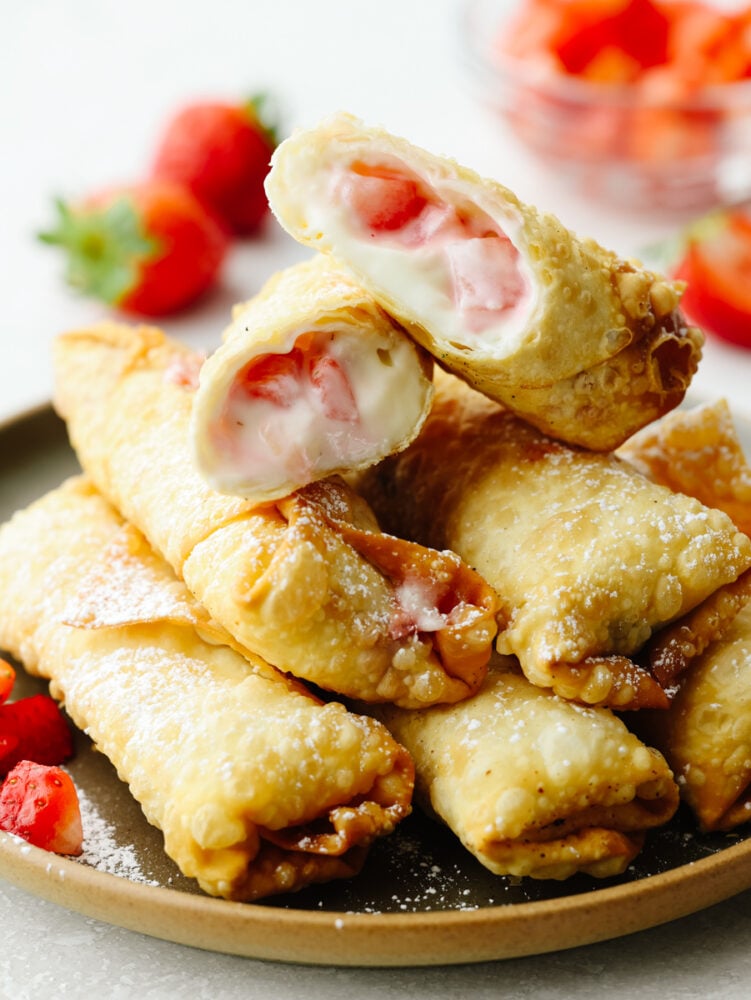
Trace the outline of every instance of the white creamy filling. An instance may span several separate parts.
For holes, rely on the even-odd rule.
[[[271,382],[279,389],[279,399],[266,398],[243,388],[243,374],[250,360],[234,372],[218,402],[209,430],[212,484],[222,490],[242,493],[265,492],[287,485],[291,490],[330,473],[379,459],[390,452],[421,418],[423,394],[416,389],[415,380],[422,378],[414,348],[405,337],[363,333],[353,327],[333,326],[315,332],[310,351],[294,373]],[[289,355],[300,338],[307,342],[308,329],[291,331],[281,344],[256,346],[254,359],[268,354]],[[310,353],[320,360],[309,364]]]
[[[433,632],[442,630],[446,623],[446,617],[437,609],[435,587],[423,579],[414,578],[403,581],[395,590],[395,595],[401,614],[401,624],[406,625],[420,632]]]
[[[441,203],[429,205],[419,218],[397,231],[365,232],[346,203],[342,194],[353,179],[351,170],[338,164],[331,172],[311,176],[306,211],[310,228],[327,232],[333,251],[371,281],[380,292],[399,302],[411,320],[428,330],[436,339],[502,359],[520,348],[527,324],[536,303],[535,278],[518,246],[521,221],[512,210],[500,218],[496,207],[482,205],[476,189],[457,180],[452,182],[424,180],[425,185]],[[481,237],[458,221],[456,207],[464,215],[469,205],[474,205],[479,219],[491,218],[495,232]],[[413,172],[404,166],[405,176],[414,177]]]

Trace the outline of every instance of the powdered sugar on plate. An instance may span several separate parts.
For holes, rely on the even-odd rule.
[[[100,815],[95,805],[79,787],[78,794],[84,837],[82,855],[76,860],[97,870],[149,885],[159,885],[157,881],[150,879],[143,873],[132,845],[122,845],[118,843],[115,828]]]

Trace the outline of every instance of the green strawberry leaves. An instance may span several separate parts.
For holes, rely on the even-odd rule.
[[[93,296],[111,304],[117,304],[138,284],[142,264],[161,252],[160,241],[145,232],[139,215],[131,200],[125,195],[119,195],[100,207],[73,208],[61,199],[56,199],[57,223],[53,229],[39,234],[41,242],[61,247],[67,252],[66,280],[73,287],[85,294]]]

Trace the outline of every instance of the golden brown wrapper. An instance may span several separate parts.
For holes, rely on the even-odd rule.
[[[687,324],[678,307],[683,287],[568,231],[557,218],[524,204],[502,184],[481,177],[452,160],[431,154],[381,129],[368,127],[348,114],[336,114],[315,127],[296,131],[275,150],[266,186],[272,209],[283,226],[301,243],[332,255],[347,266],[363,285],[445,367],[555,438],[601,451],[615,448],[633,432],[679,404],[696,370],[703,341],[701,331]],[[350,175],[370,174],[374,169],[403,175],[413,183],[430,210],[402,226],[389,222],[385,230],[365,227],[344,195]],[[497,336],[483,337],[474,328],[477,310],[465,322],[447,277],[459,264],[459,287],[479,302],[503,300],[506,282],[524,289]],[[499,273],[494,285],[472,261],[476,253],[482,259],[482,240],[500,235],[513,274]],[[448,237],[434,235],[447,228],[446,209],[454,214]],[[473,243],[454,232],[462,227],[472,231]]]
[[[527,678],[568,698],[620,708],[666,707],[669,699],[647,668],[634,662],[652,636],[696,610],[707,598],[721,604],[716,592],[731,585],[751,566],[751,541],[736,529],[726,514],[652,483],[613,456],[585,452],[556,442],[445,374],[437,382],[436,403],[420,436],[402,455],[388,459],[358,483],[385,527],[425,544],[450,547],[476,568],[495,588],[504,606],[498,651],[518,656]]]
[[[241,644],[279,668],[328,690],[365,701],[392,701],[408,708],[466,697],[480,684],[496,630],[497,599],[490,588],[452,552],[420,552],[400,539],[383,536],[371,512],[341,480],[324,480],[271,505],[260,506],[212,491],[192,464],[188,431],[193,395],[191,381],[198,359],[154,328],[106,324],[61,336],[55,344],[55,405],[67,422],[70,437],[83,468],[110,502],[149,539],[216,621]]]
[[[87,481],[79,476],[41,499],[0,528],[0,646],[22,660],[30,671],[50,680],[52,693],[63,701],[72,719],[110,759],[151,822],[163,831],[167,854],[209,894],[247,901],[356,873],[373,838],[389,833],[409,811],[414,769],[408,755],[377,721],[348,712],[340,703],[324,704],[261,660],[224,644],[227,638],[133,527],[125,523]]]
[[[529,683],[509,657],[495,659],[479,693],[464,703],[409,712],[391,707],[378,708],[378,715],[412,754],[416,769],[416,791],[419,801],[448,825],[480,862],[497,874],[559,880],[580,872],[604,878],[622,872],[641,848],[646,832],[668,822],[678,805],[678,790],[661,753],[644,745],[607,709],[579,706]]]
[[[636,722],[641,731],[662,750],[675,772],[683,798],[694,812],[704,830],[729,830],[751,820],[751,602],[746,604],[720,638],[708,646],[683,676],[677,693],[668,712],[650,713]]]
[[[730,408],[725,398],[688,409],[677,410],[634,435],[619,450],[619,455],[652,480],[679,492],[695,497],[708,506],[724,510],[744,534],[751,535],[751,470],[738,435]]]
[[[682,796],[694,812],[703,830],[729,830],[751,820],[751,573],[747,572],[704,611],[688,632],[682,622],[664,631],[649,652],[656,669],[675,679],[677,693],[667,713],[648,713],[637,725],[664,751],[678,777]],[[742,532],[751,531],[751,473],[728,403],[723,399],[671,414],[632,437],[618,453],[650,479],[726,512]],[[681,671],[685,658],[691,659],[690,671]]]

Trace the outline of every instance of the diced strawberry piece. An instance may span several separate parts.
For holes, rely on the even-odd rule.
[[[46,695],[39,694],[0,706],[0,776],[7,774],[19,761],[25,759],[47,765],[60,764],[73,754],[73,741],[71,731],[56,702]]]
[[[0,706],[7,699],[13,687],[15,680],[15,672],[10,663],[3,659],[0,659]],[[0,740],[3,738],[0,733]]]
[[[61,769],[23,760],[16,765],[0,787],[0,829],[18,836],[35,846],[60,854],[77,855],[82,853],[83,835],[79,801],[73,781],[68,774]]]
[[[245,394],[253,398],[262,399],[284,408],[291,407],[300,394],[303,365],[303,354],[297,347],[286,354],[273,354],[261,355],[249,363],[240,375],[240,383]]]
[[[496,236],[492,237],[468,239],[447,245],[446,252],[452,275],[454,301],[459,308],[467,312],[499,313],[515,307],[525,293],[525,281],[518,264],[518,251],[506,237]]]
[[[354,164],[343,191],[344,198],[365,228],[376,231],[394,231],[402,228],[409,222],[418,217],[427,203],[427,198],[421,193],[417,181],[406,176],[395,169],[384,166],[371,166],[364,164]]]
[[[309,360],[311,384],[322,405],[323,411],[327,419],[349,423],[359,423],[360,416],[351,385],[342,367],[333,357],[324,354],[315,356]]]

